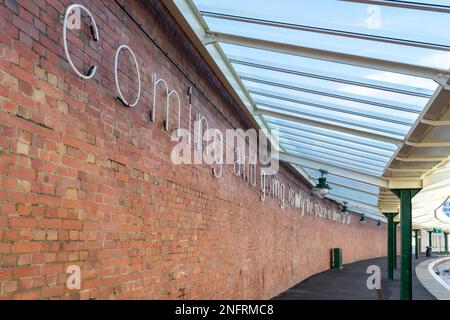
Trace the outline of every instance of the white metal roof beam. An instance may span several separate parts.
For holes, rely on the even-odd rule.
[[[355,170],[347,169],[334,165],[323,163],[319,161],[315,161],[298,156],[287,153],[281,152],[279,155],[279,160],[287,162],[303,167],[311,169],[318,170],[323,169],[328,171],[332,174],[336,176],[342,177],[347,179],[361,182],[380,187],[388,188],[388,182],[376,176],[363,173],[359,172]]]
[[[369,208],[375,211],[377,211],[377,205],[367,202],[363,200],[355,200],[355,199],[340,195],[341,194],[335,193],[332,189],[327,195],[338,197],[344,201],[349,202],[353,202],[355,205],[356,203],[360,206],[364,206],[365,208]]]
[[[306,71],[294,70],[284,67],[268,65],[264,62],[246,59],[245,61],[231,55],[229,59],[232,64],[242,65],[265,70],[273,71],[311,78],[323,80],[350,85],[365,87],[371,89],[391,92],[425,98],[429,99],[433,93],[423,88],[414,88],[401,84],[391,83],[387,84],[380,81],[369,79],[363,79],[363,78],[356,80],[344,79],[343,76],[329,75],[322,74],[317,72]]]
[[[421,122],[422,123],[432,126],[450,126],[450,120],[436,120],[422,119]]]
[[[441,141],[433,141],[415,142],[407,141],[406,144],[407,145],[418,148],[431,148],[438,147],[436,148],[443,147],[450,147],[450,140],[443,140]]]
[[[279,113],[285,115],[290,115],[295,117],[299,117],[303,119],[312,119],[316,121],[324,122],[328,123],[329,122],[339,123],[336,126],[348,128],[352,128],[358,131],[369,132],[376,131],[375,135],[392,138],[398,141],[404,141],[400,138],[403,134],[399,132],[388,129],[382,129],[374,125],[372,126],[364,124],[355,124],[356,121],[337,120],[331,116],[321,115],[315,115],[307,112],[303,112],[295,109],[279,105],[269,104],[264,102],[258,101],[256,105],[257,107],[254,111],[266,111]],[[376,139],[380,141],[380,138]]]
[[[422,113],[418,108],[414,108],[414,106],[402,103],[399,103],[395,105],[386,103],[376,98],[369,98],[367,97],[361,98],[361,96],[354,94],[348,94],[344,95],[332,90],[327,91],[310,88],[306,86],[301,87],[296,85],[292,85],[284,83],[276,82],[267,79],[257,78],[241,74],[240,73],[241,80],[243,80],[261,84],[273,87],[311,94],[315,95],[328,97],[353,102],[370,105],[382,108],[393,110],[403,111],[413,113]]]
[[[379,209],[375,206],[371,206],[354,200],[341,197],[336,195],[331,194],[327,194],[326,198],[333,200],[337,202],[341,202],[346,201],[348,205],[351,212],[359,213],[360,214],[362,213],[367,218],[378,220],[385,222],[385,217],[378,213]],[[356,207],[357,209],[353,208]]]
[[[298,151],[300,150],[285,145],[285,151],[293,155],[297,155],[314,160],[319,159],[323,163],[327,163],[347,168],[356,170],[360,172],[366,172],[375,175],[381,174],[383,168],[373,166],[364,164],[362,162],[351,160],[344,158],[337,160],[337,157],[329,156],[325,155],[320,152],[314,152],[306,150]]]
[[[355,191],[366,194],[366,195],[371,196],[377,196],[378,198],[379,194],[376,192],[372,192],[365,190],[359,189],[355,187],[350,186],[343,183],[333,182],[332,183],[330,179],[327,179],[327,183],[332,187],[335,186],[346,189]]]
[[[381,190],[379,187],[367,184],[353,180],[349,180],[345,178],[339,177],[329,173],[327,176],[327,183],[331,186],[335,186],[356,191],[365,193],[370,196],[379,196]],[[309,169],[305,170],[314,180],[314,185],[316,185],[318,180],[320,177],[320,171]],[[299,167],[294,165],[295,168]]]
[[[344,53],[283,43],[276,42],[236,35],[214,31],[207,31],[207,33],[217,41],[220,42],[255,48],[265,50],[300,56],[308,58],[323,60],[350,65],[384,71],[397,73],[435,80],[439,76],[450,74],[450,71],[445,69],[438,69],[422,66],[412,65],[404,63],[367,57]]]
[[[378,0],[339,0],[341,1],[359,3],[374,5],[387,6],[400,8],[427,11],[435,12],[450,13],[450,6],[441,5],[433,4],[429,4],[416,2],[406,1],[396,0],[398,1],[392,0],[388,1]]]
[[[363,157],[359,155],[356,155],[341,151],[337,151],[323,146],[319,146],[312,144],[304,143],[296,141],[287,141],[284,139],[280,140],[280,145],[284,145],[288,146],[286,149],[290,147],[297,148],[300,150],[307,150],[316,152],[321,153],[325,156],[331,156],[336,157],[340,159],[344,159],[356,161],[360,162],[362,164],[368,165],[375,166],[379,168],[384,168],[386,162],[381,162],[367,157]]]
[[[422,48],[437,50],[450,51],[450,46],[441,44],[436,44],[428,42],[414,41],[403,39],[373,35],[363,33],[351,32],[327,28],[316,27],[283,22],[271,20],[253,18],[206,11],[200,11],[203,16],[212,18],[238,22],[279,28],[282,33],[282,28],[286,29],[323,34],[327,35],[334,36],[379,42]]]
[[[293,134],[306,137],[307,138],[322,141],[327,141],[334,144],[339,145],[346,148],[351,148],[355,150],[359,150],[365,152],[373,152],[381,155],[390,159],[394,151],[392,148],[388,148],[376,145],[369,141],[362,141],[354,140],[352,136],[348,137],[343,137],[340,135],[336,136],[333,131],[329,133],[319,132],[314,132],[287,124],[280,124],[269,119],[265,121],[272,127],[281,132],[279,133],[285,132],[289,134]],[[362,148],[362,146],[366,148]]]
[[[311,146],[315,146],[323,149],[355,156],[364,159],[376,161],[385,165],[389,158],[376,155],[372,154],[368,152],[362,152],[348,146],[344,147],[328,142],[315,139],[311,139],[305,138],[300,135],[294,135],[287,133],[279,132],[280,143],[282,144],[286,141],[293,143],[301,143],[302,145],[307,144]]]
[[[367,138],[376,140],[392,144],[398,145],[402,145],[402,140],[397,138],[385,136],[342,126],[329,123],[326,123],[312,119],[307,119],[298,115],[291,115],[279,112],[262,109],[257,109],[253,112],[256,114],[269,116],[290,121],[313,126],[330,130],[332,130],[349,134]]]
[[[397,157],[394,159],[403,162],[438,162],[443,161],[450,160],[450,156],[437,156],[434,155],[430,156],[419,156],[413,157],[415,156],[405,157]]]
[[[387,116],[378,116],[367,113],[349,110],[342,108],[335,107],[331,105],[325,105],[318,103],[301,100],[292,98],[286,95],[283,97],[270,93],[265,90],[254,90],[251,88],[249,88],[248,92],[256,95],[260,95],[266,97],[299,104],[307,105],[310,106],[326,110],[334,111],[338,112],[362,117],[377,120],[408,126],[412,126],[412,123],[401,120],[393,119]],[[401,107],[389,106],[382,106],[390,110],[400,110]],[[421,113],[414,110],[401,108],[403,112],[404,111],[414,113]],[[327,96],[329,94],[323,94],[323,96]],[[364,103],[367,104],[374,105],[371,103]]]

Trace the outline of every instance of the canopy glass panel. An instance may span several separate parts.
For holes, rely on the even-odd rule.
[[[201,21],[205,47],[217,49],[213,57],[220,60],[220,66],[236,90],[244,95],[245,104],[253,116],[268,129],[279,131],[279,150],[300,163],[311,161],[348,172],[363,173],[356,178],[329,173],[329,182],[333,187],[329,198],[339,201],[352,199],[355,204],[374,212],[378,203],[379,190],[372,177],[383,180],[397,154],[421,120],[449,73],[450,61],[450,4],[447,0],[381,1],[349,0],[288,0],[264,2],[257,0],[189,0]],[[315,180],[320,176],[319,171],[295,166]],[[364,174],[371,177],[364,180]]]

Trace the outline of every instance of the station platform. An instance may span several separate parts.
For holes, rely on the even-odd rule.
[[[360,261],[344,265],[344,269],[340,270],[336,270],[332,269],[313,276],[301,282],[284,292],[273,298],[275,300],[384,300],[400,300],[400,257],[397,257],[398,267],[395,271],[393,282],[388,281],[386,274],[387,272],[387,257],[378,258]],[[417,265],[431,258],[421,255],[418,260],[412,259],[413,281],[413,300],[437,300],[420,282],[416,276],[415,271]],[[366,272],[368,265],[378,265],[381,270],[381,292],[368,289],[366,283],[369,276]]]

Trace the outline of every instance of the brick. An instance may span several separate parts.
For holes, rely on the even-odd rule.
[[[9,223],[11,227],[36,227],[37,225],[37,221],[35,218],[23,217],[12,217],[9,219]]]
[[[18,180],[20,179],[16,180],[16,184],[17,190],[24,192],[30,192],[31,190],[31,183],[29,181],[23,180]]]
[[[17,255],[4,255],[2,258],[2,266],[3,268],[14,267],[17,263]]]
[[[29,145],[19,141],[17,144],[16,152],[20,154],[28,155],[29,151]]]
[[[32,86],[28,83],[24,81],[20,80],[19,83],[19,90],[24,94],[28,96],[31,96],[33,94],[33,90]]]
[[[19,282],[18,286],[20,290],[29,290],[33,288],[33,279],[31,278],[22,278],[17,282]]]
[[[28,277],[39,276],[40,274],[40,267],[36,266],[27,267],[29,266],[25,267],[18,267],[14,269],[14,276],[18,278],[23,278]]]
[[[2,269],[4,268],[0,269],[0,281],[9,280],[13,279],[12,278],[13,273],[13,269],[12,268]]]
[[[31,264],[32,260],[32,255],[30,254],[21,254],[23,255],[19,255],[18,260],[18,265],[22,266],[23,265],[27,265]]]
[[[58,240],[58,232],[55,230],[51,230],[47,231],[47,240],[49,241],[53,241]]]
[[[37,252],[39,252],[41,244],[37,242],[15,242],[12,246],[12,252],[17,253]]]
[[[30,145],[32,140],[32,136],[31,132],[23,130],[21,130],[18,139],[18,141],[23,143],[24,144]]]
[[[50,219],[42,218],[38,220],[38,224],[39,228],[60,229],[62,226],[62,220],[58,219]]]
[[[55,75],[51,74],[47,74],[47,78],[49,83],[54,86],[57,87],[58,83],[58,79]]]
[[[0,103],[1,109],[2,109],[7,112],[13,113],[17,113],[17,105],[14,103],[10,101],[4,101]]]
[[[17,291],[18,286],[17,283],[19,282],[15,281],[7,281],[3,287],[3,292],[7,294],[12,292]]]
[[[36,173],[34,170],[25,168],[15,167],[10,167],[10,176],[18,178],[24,180],[35,180],[36,178]]]
[[[78,198],[78,194],[77,190],[68,188],[67,190],[66,188],[65,196],[68,198],[76,199]]]
[[[77,229],[77,230],[82,228],[82,225],[80,221],[72,220],[63,220],[63,229]]]
[[[17,241],[19,239],[19,235],[17,230],[13,229],[9,229],[4,231],[3,239],[6,241]]]
[[[40,241],[42,241],[46,239],[46,231],[44,230],[35,230],[33,233],[33,240]]]
[[[14,295],[14,299],[19,300],[34,300],[38,299],[40,295],[40,291],[39,290],[35,290],[33,291],[27,291],[19,292]]]
[[[18,28],[34,39],[37,40],[39,40],[39,32],[34,27],[34,26],[27,21],[17,16],[13,16],[13,24]]]
[[[31,210],[29,206],[25,204],[21,203],[17,203],[16,206],[16,213],[22,216],[30,215],[31,214]]]

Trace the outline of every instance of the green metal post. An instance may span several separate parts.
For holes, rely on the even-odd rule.
[[[412,248],[411,244],[412,226],[412,199],[421,189],[392,189],[393,193],[400,199],[400,209],[401,231],[401,275],[400,298],[402,300],[412,300]]]
[[[394,237],[393,235],[394,240],[393,244],[394,252],[394,269],[397,269],[397,226],[399,223],[399,221],[395,221],[394,224]]]
[[[428,231],[429,235],[429,247],[433,248],[432,247],[432,235],[433,231]]]
[[[444,232],[444,240],[445,250],[445,254],[447,255],[449,254],[448,245],[448,233]]]
[[[388,267],[387,274],[388,280],[393,281],[394,279],[394,243],[393,245],[394,240],[393,235],[394,237],[394,218],[397,213],[384,213],[387,218],[388,225],[387,226],[387,249]]]
[[[415,259],[418,259],[419,255],[419,248],[418,233],[419,229],[414,229],[415,241]]]

